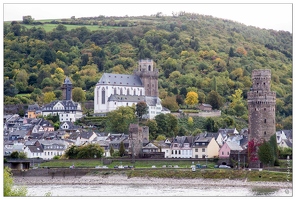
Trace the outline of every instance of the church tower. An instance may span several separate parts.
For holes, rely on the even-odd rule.
[[[253,84],[251,89],[248,93],[248,103],[249,123],[248,127],[249,131],[248,141],[254,140],[255,143],[263,141],[261,140],[269,141],[270,137],[276,133],[275,123],[275,113],[276,97],[276,93],[270,90],[271,82],[271,71],[268,69],[258,69],[252,71],[252,80]]]
[[[158,96],[158,76],[159,72],[158,69],[154,68],[153,61],[154,60],[148,59],[143,59],[138,61],[138,68],[136,72],[135,71],[135,75],[139,76],[142,82],[145,89],[145,96],[159,97]]]
[[[72,84],[69,78],[67,76],[64,81],[64,83],[62,87],[63,95],[63,100],[72,100]]]

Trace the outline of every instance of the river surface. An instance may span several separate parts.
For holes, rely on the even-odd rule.
[[[244,196],[284,196],[282,197],[292,196],[292,188],[284,189],[278,189],[262,187],[261,188],[243,187],[231,187],[197,186],[191,186],[177,185],[173,186],[147,185],[107,185],[102,185],[30,185],[26,186],[28,192],[27,196],[31,196],[72,197],[83,197],[81,196],[90,197],[104,197],[121,196],[125,197],[130,196],[140,196],[144,197],[149,196],[168,196],[166,197],[175,196],[193,197],[198,196]]]

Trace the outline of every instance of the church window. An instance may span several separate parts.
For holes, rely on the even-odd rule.
[[[127,95],[131,94],[130,93],[129,87],[127,90]]]
[[[103,87],[102,92],[102,104],[105,104],[105,89]]]
[[[114,93],[116,96],[116,88],[114,88]]]
[[[97,102],[99,102],[99,90],[97,90]]]
[[[134,90],[134,95],[136,95],[136,90]]]
[[[122,88],[120,88],[120,95],[124,94],[123,93]]]
[[[140,90],[140,96],[142,96],[142,90]]]

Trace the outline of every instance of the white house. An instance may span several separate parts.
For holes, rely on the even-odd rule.
[[[78,119],[80,119],[83,115],[82,109],[80,103],[72,101],[72,84],[69,78],[67,77],[64,81],[64,83],[62,87],[63,91],[63,99],[65,100],[57,100],[53,101],[50,103],[45,105],[42,109],[42,114],[43,116],[52,115],[59,115],[60,122],[71,121],[69,122],[74,122]]]

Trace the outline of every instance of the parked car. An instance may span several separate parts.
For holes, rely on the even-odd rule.
[[[232,168],[230,166],[224,165],[219,165],[219,168]]]

